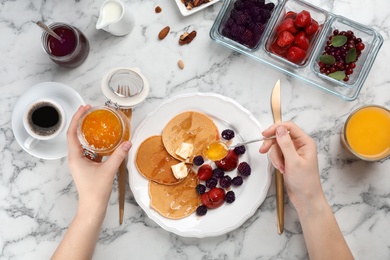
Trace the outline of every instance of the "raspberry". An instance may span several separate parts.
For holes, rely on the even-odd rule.
[[[202,184],[198,184],[196,187],[196,189],[197,193],[201,195],[202,194],[206,191],[206,187]]]
[[[210,189],[214,188],[214,186],[215,188],[218,182],[216,178],[211,178],[207,180],[206,183],[206,187]]]
[[[238,165],[237,169],[240,174],[244,176],[249,176],[251,173],[251,169],[250,165],[246,162],[242,162]]]
[[[216,169],[213,169],[213,177],[219,179],[223,177],[225,173],[222,169],[218,168],[214,168]]]
[[[227,175],[223,176],[219,181],[219,185],[223,188],[225,188],[225,189],[230,187],[232,182],[231,181],[231,177]]]
[[[207,207],[203,205],[200,205],[196,210],[196,214],[199,216],[204,216],[207,212]]]
[[[203,164],[204,162],[204,160],[202,156],[198,155],[199,156],[195,156],[193,160],[193,163],[197,166],[199,166]]]
[[[232,179],[232,184],[236,186],[241,186],[243,182],[243,178],[241,176],[237,176]]]
[[[229,140],[235,137],[235,134],[233,130],[229,129],[226,129],[222,131],[221,135],[223,139],[228,140]]]
[[[238,155],[241,155],[245,153],[246,151],[246,149],[244,145],[242,145],[234,148],[234,152]]]
[[[233,203],[235,200],[235,193],[232,191],[228,191],[225,195],[225,202],[229,203]]]

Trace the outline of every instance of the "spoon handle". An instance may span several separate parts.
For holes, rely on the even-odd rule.
[[[272,139],[276,138],[276,136],[274,135],[269,137],[264,137],[260,138],[247,141],[241,142],[242,143],[238,143],[235,145],[229,146],[229,148],[233,148],[247,144],[251,143],[256,142]]]
[[[37,21],[36,24],[49,34],[55,38],[62,43],[63,41],[64,40],[51,29],[46,25],[42,22],[41,21]]]

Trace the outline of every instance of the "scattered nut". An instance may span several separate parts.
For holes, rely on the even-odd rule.
[[[155,12],[158,13],[160,13],[162,10],[160,6],[156,6],[155,8]]]
[[[159,32],[158,37],[161,41],[162,40],[166,37],[170,30],[170,28],[171,27],[167,26],[165,27]]]
[[[179,44],[182,45],[191,43],[194,38],[196,37],[197,33],[196,31],[192,31],[191,33],[186,32],[181,35],[179,39]]]
[[[184,69],[184,65],[185,66],[183,61],[181,60],[179,60],[178,63],[178,65],[180,69]]]

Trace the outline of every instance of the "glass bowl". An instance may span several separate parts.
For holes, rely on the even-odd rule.
[[[373,29],[322,9],[301,0],[271,0],[276,6],[258,43],[254,48],[250,48],[227,37],[222,34],[223,27],[226,23],[236,0],[224,0],[222,7],[216,18],[210,32],[211,39],[224,46],[249,57],[259,62],[264,63],[288,75],[303,81],[324,91],[332,94],[346,101],[352,101],[357,98],[383,43],[383,37]],[[282,20],[288,12],[299,12],[303,10],[308,10],[312,16],[320,25],[319,30],[313,38],[308,50],[309,54],[305,57],[304,62],[297,64],[291,62],[271,52],[270,47],[275,35],[275,31]],[[330,35],[336,27],[340,30],[351,30],[364,41],[365,47],[348,82],[336,80],[320,72],[318,61],[324,50],[325,45]]]
[[[325,33],[323,40],[317,49],[315,56],[315,61],[311,64],[314,72],[318,77],[328,81],[332,84],[338,85],[340,84],[345,87],[357,87],[365,80],[376,56],[376,48],[377,44],[380,39],[375,31],[370,28],[341,16],[336,16],[331,19]],[[353,73],[349,75],[349,80],[345,82],[341,80],[335,79],[325,74],[320,72],[320,67],[319,65],[320,57],[324,52],[328,40],[333,34],[334,30],[338,30],[340,33],[343,32],[352,31],[356,38],[360,38],[365,46],[356,62],[354,62],[357,66],[353,69]]]
[[[315,46],[325,22],[328,18],[328,13],[323,10],[319,9],[312,5],[301,1],[290,0],[284,3],[281,8],[276,21],[273,25],[265,46],[266,51],[273,57],[287,63],[291,66],[298,67],[307,65],[307,62],[313,53],[314,46]],[[282,37],[283,32],[277,32],[284,26],[288,26],[287,22],[289,19],[291,27],[286,33],[294,37],[292,43],[284,47],[280,47],[278,44],[278,40]],[[288,55],[291,47],[298,48],[305,54],[303,58],[298,61],[294,62],[288,59]],[[310,16],[305,16],[311,19],[308,25],[300,27],[296,26],[296,17],[304,12],[309,13]],[[307,42],[305,47],[301,47],[302,43],[300,45],[297,40],[303,37]],[[310,31],[309,26],[313,27],[315,23],[318,27],[315,32],[305,33]],[[299,20],[303,22],[303,18]]]
[[[224,42],[248,52],[252,52],[258,48],[269,23],[277,9],[280,2],[279,0],[266,0],[261,7],[253,5],[254,6],[242,6],[244,2],[243,0],[233,0],[231,1],[224,2],[223,6],[216,19],[214,26],[213,34],[215,38],[222,38]],[[245,38],[244,34],[251,36],[253,40],[248,42],[242,39]],[[261,14],[268,15],[263,18]],[[271,11],[270,5],[274,6]],[[265,9],[259,11],[258,9]],[[260,0],[256,2],[262,2]],[[250,1],[244,1],[247,3]]]

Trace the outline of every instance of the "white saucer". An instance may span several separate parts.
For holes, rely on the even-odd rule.
[[[85,103],[81,96],[72,88],[64,84],[55,82],[42,82],[32,87],[19,98],[14,107],[12,118],[12,127],[15,138],[21,147],[30,154],[38,158],[47,159],[58,159],[67,156],[68,149],[67,146],[66,132],[68,128],[73,115],[81,105],[84,105]],[[24,148],[24,142],[28,135],[24,128],[22,119],[25,107],[33,101],[40,98],[44,98],[47,97],[55,100],[63,107],[66,115],[66,125],[62,133],[54,139],[46,141],[40,141],[36,146],[31,149]]]

